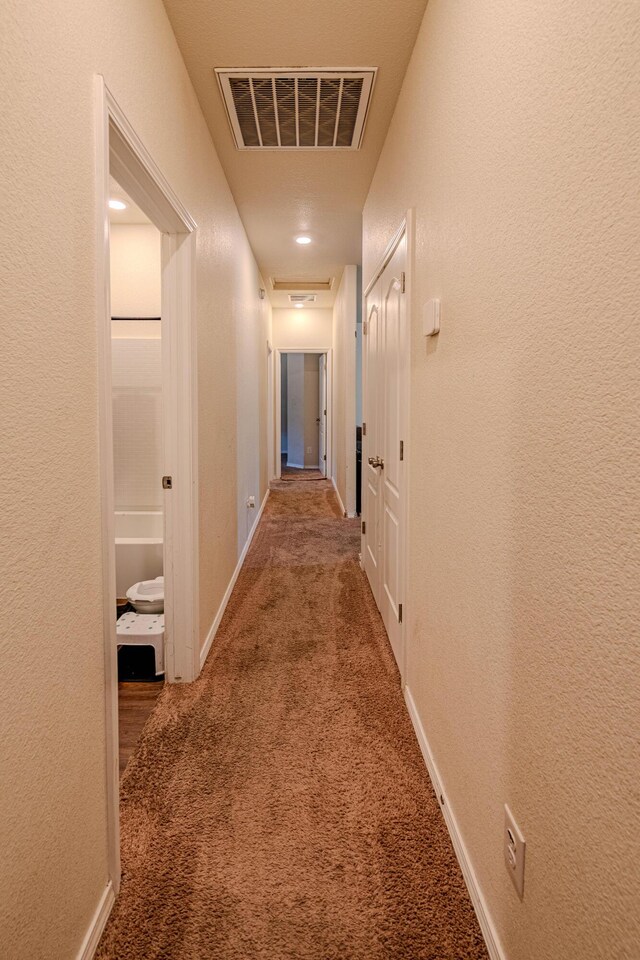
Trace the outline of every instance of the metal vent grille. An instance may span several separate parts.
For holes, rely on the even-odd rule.
[[[303,279],[275,278],[271,277],[271,287],[275,291],[301,291],[314,291],[331,290],[333,285],[333,278],[319,279]]]
[[[360,149],[376,71],[376,67],[357,70],[217,69],[216,73],[237,147],[241,149],[340,149],[355,150]]]
[[[289,294],[289,300],[292,304],[303,303],[315,303],[317,298],[315,294]]]

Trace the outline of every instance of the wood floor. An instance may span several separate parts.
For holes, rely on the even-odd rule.
[[[119,682],[118,687],[119,725],[119,770],[121,776],[135,748],[145,723],[155,706],[157,700],[164,686],[163,682]]]

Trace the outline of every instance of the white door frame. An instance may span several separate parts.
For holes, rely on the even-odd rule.
[[[327,361],[327,420],[325,429],[327,454],[326,469],[326,478],[333,476],[332,453],[333,379],[333,360],[331,348],[301,348],[297,349],[285,348],[277,348],[275,352],[276,357],[275,368],[275,444],[274,448],[275,458],[275,479],[281,479],[281,358],[282,354],[303,354],[326,355]]]
[[[327,359],[325,354],[319,354],[319,374],[322,369],[320,377],[319,388],[319,402],[318,435],[318,455],[319,461],[318,468],[326,479],[328,476],[328,446],[327,442],[328,410],[328,390]],[[321,436],[324,440],[324,444],[321,443]],[[322,366],[322,359],[324,356],[324,363]]]
[[[276,475],[276,469],[274,460],[275,446],[275,425],[274,384],[275,380],[274,373],[275,354],[272,346],[270,340],[267,340],[267,437],[268,451],[267,460],[268,480],[274,479]]]
[[[173,478],[173,488],[164,493],[165,534],[164,539],[166,617],[165,674],[169,682],[194,680],[199,672],[197,402],[195,304],[195,247],[196,225],[156,165],[108,89],[102,76],[95,77],[96,147],[96,208],[97,310],[103,587],[104,611],[107,810],[109,877],[117,894],[120,882],[119,829],[119,763],[116,629],[115,538],[111,352],[111,328],[108,197],[111,173],[162,233],[163,472]]]
[[[415,244],[415,215],[413,209],[409,209],[397,230],[390,240],[380,261],[374,270],[368,283],[363,283],[363,322],[367,319],[365,313],[366,298],[385,269],[402,238],[406,236],[405,288],[408,335],[406,339],[406,354],[404,358],[404,389],[402,398],[405,415],[404,434],[407,438],[404,444],[404,477],[402,517],[404,540],[400,556],[399,582],[401,590],[403,608],[402,612],[401,635],[402,651],[400,669],[403,690],[407,683],[407,639],[411,634],[410,627],[412,611],[410,601],[407,597],[408,583],[408,568],[410,529],[409,519],[410,485],[410,458],[411,454],[410,431],[411,364],[413,301],[413,271]],[[366,395],[366,350],[363,343],[362,359],[363,363],[362,377],[363,421],[367,423],[367,412],[364,406]],[[365,543],[362,535],[361,564],[364,570]],[[363,512],[365,504],[363,496],[362,503]],[[364,464],[361,472],[364,478]],[[363,442],[363,458],[365,444]]]

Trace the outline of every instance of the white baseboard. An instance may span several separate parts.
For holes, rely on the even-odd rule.
[[[343,517],[350,519],[354,519],[357,515],[355,512],[351,513],[348,512],[345,507],[341,497],[334,477],[331,477],[331,481],[335,491]]]
[[[239,558],[235,569],[213,622],[209,630],[204,644],[200,654],[200,669],[201,671],[207,657],[225,611],[232,592],[252,541],[259,522],[264,510],[270,491],[268,488],[251,529]]]
[[[76,960],[92,960],[112,909],[115,901],[115,895],[112,882],[113,881],[109,880],[100,900],[76,958]]]
[[[339,505],[343,517],[347,517],[347,513],[343,502],[338,489],[335,478],[331,476],[331,480]]]
[[[405,700],[421,751],[437,796],[440,800],[441,808],[464,879],[468,889],[491,960],[507,960],[469,857],[454,815],[443,787],[441,779],[417,709],[409,688],[405,685],[404,692]]]

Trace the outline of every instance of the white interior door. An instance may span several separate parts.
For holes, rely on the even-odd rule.
[[[364,341],[364,402],[366,435],[363,439],[363,480],[365,531],[363,538],[364,565],[399,668],[403,670],[402,598],[404,586],[404,560],[406,539],[405,520],[406,485],[404,452],[406,421],[406,379],[408,375],[408,337],[405,289],[406,239],[405,233],[366,299],[367,332]]]
[[[363,340],[363,408],[362,468],[363,548],[364,567],[378,607],[380,607],[380,576],[379,572],[381,559],[380,512],[380,468],[375,465],[380,446],[380,361],[379,343],[381,320],[380,283],[378,280],[365,299],[365,312],[366,334]]]
[[[319,468],[325,477],[327,474],[326,431],[327,415],[327,359],[325,354],[321,354],[319,358],[319,412],[318,416],[319,426]]]

